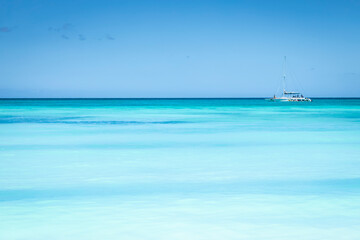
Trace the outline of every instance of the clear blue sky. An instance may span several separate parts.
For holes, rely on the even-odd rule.
[[[260,1],[256,0],[242,1],[200,1],[172,0],[160,1],[52,0],[0,0],[0,97],[263,97],[272,96],[277,89],[282,73],[283,55],[287,56],[290,74],[301,82],[301,88],[308,97],[360,97],[360,0],[318,1],[314,0],[288,1]]]

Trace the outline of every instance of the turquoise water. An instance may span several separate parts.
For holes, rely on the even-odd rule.
[[[273,103],[258,99],[223,99],[121,100],[109,99],[105,100],[0,100],[0,239],[5,240],[25,239],[48,240],[136,239],[171,240],[300,239],[360,239],[360,99],[316,99],[311,103]]]

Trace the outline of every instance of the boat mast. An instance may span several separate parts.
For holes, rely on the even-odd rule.
[[[286,81],[286,56],[284,56],[284,60],[283,71],[283,95],[285,93]]]

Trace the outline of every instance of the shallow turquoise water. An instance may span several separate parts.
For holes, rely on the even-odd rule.
[[[360,99],[316,99],[311,103],[272,103],[259,99],[224,99],[120,100],[110,99],[106,100],[0,100],[0,239],[53,239],[58,240],[120,239],[183,240],[202,239],[206,240],[265,239],[360,239]]]

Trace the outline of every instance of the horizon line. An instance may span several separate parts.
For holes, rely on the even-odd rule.
[[[190,99],[188,100],[194,99],[192,100],[200,99],[198,100],[205,99],[266,99],[270,97],[8,97],[2,98],[4,97],[0,97],[0,100],[116,100],[114,99],[123,100],[157,100],[162,100],[160,99],[167,100],[183,100]],[[316,99],[360,99],[360,97],[311,97],[309,98]]]

